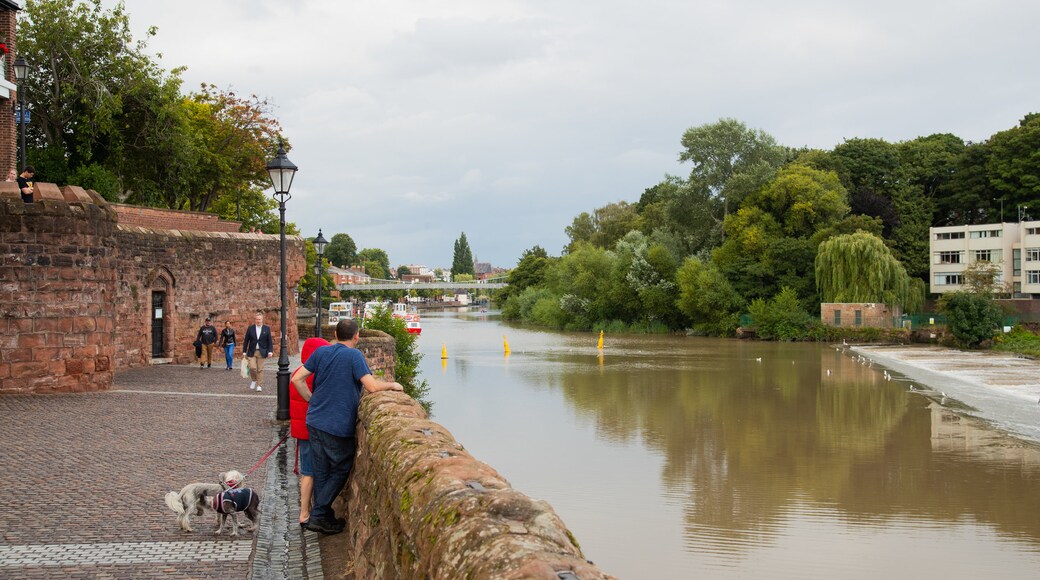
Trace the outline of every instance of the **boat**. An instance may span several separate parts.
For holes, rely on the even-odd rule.
[[[406,330],[411,334],[420,335],[422,331],[420,322],[417,317],[413,320],[407,319],[405,320]]]
[[[329,304],[327,319],[327,324],[333,325],[337,323],[341,320],[353,318],[352,302],[334,302]]]

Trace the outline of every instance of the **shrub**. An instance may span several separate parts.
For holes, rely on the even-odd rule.
[[[424,355],[417,351],[416,342],[417,336],[408,332],[404,320],[393,317],[391,310],[387,308],[379,308],[373,317],[365,321],[365,328],[380,330],[387,333],[394,339],[396,355],[395,378],[404,388],[404,392],[418,402],[429,413],[432,408],[432,402],[425,398],[429,391],[428,380],[420,379],[418,367]]]
[[[754,326],[759,337],[769,340],[779,340],[788,341],[800,339],[806,337],[814,320],[801,308],[796,291],[784,286],[778,294],[768,301],[757,299],[752,303],[749,309],[754,322]]]
[[[1004,317],[1003,310],[987,295],[962,292],[947,293],[940,299],[938,307],[941,313],[945,314],[950,331],[960,344],[969,348],[978,347],[983,341],[991,339],[995,331],[1000,325]]]

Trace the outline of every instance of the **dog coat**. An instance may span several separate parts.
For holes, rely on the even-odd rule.
[[[254,490],[247,488],[241,489],[230,489],[214,496],[211,508],[217,512],[223,514],[228,514],[246,510],[251,502]],[[224,511],[224,502],[231,501],[234,507],[229,511]]]

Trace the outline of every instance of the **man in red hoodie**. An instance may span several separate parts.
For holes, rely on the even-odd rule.
[[[296,439],[297,457],[297,473],[299,477],[300,489],[300,506],[299,523],[302,525],[307,522],[310,516],[313,488],[313,475],[308,431],[305,423],[307,411],[309,404],[295,388],[289,389],[290,399],[290,434]],[[331,344],[322,338],[310,338],[305,341],[301,351],[301,363],[305,363],[318,348]],[[309,390],[313,390],[313,375],[305,380]]]

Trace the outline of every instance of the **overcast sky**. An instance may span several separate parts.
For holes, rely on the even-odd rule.
[[[1040,2],[1021,0],[722,1],[718,0],[378,0],[212,0],[188,3],[124,0],[137,38],[152,24],[160,29],[149,45],[167,69],[184,65],[185,92],[204,82],[270,98],[293,148],[288,157],[300,167],[286,214],[308,236],[348,232],[359,246],[386,249],[394,266],[405,262],[450,267],[454,240],[464,231],[476,258],[512,268],[523,251],[537,244],[558,255],[567,240],[563,230],[577,214],[619,200],[633,201],[667,174],[686,175],[690,169],[677,162],[683,130],[729,116],[769,133],[784,145],[831,148],[846,138],[872,136],[893,142],[945,131],[975,142],[1015,125],[1027,112],[1040,111],[1038,73]]]

